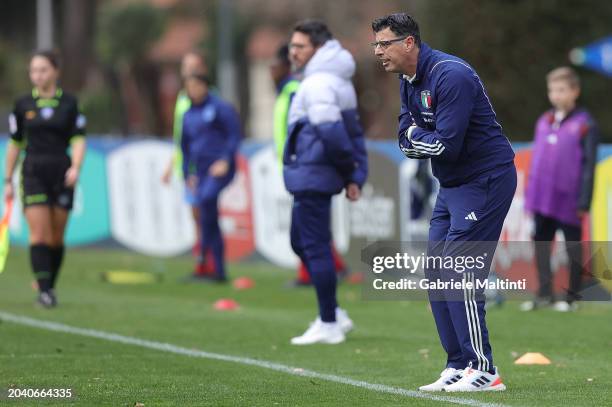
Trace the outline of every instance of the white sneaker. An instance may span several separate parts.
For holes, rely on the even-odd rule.
[[[520,309],[521,311],[526,312],[532,311],[536,310],[537,306],[536,302],[532,300],[530,301],[526,301],[522,303],[521,302]]]
[[[491,374],[487,372],[479,371],[468,367],[463,372],[462,378],[455,383],[444,387],[444,391],[449,392],[468,392],[491,391],[503,391],[507,388],[502,382],[496,367],[495,368],[495,374]]]
[[[566,301],[558,301],[553,304],[553,308],[555,311],[562,312],[568,312],[577,310],[578,306],[575,302],[571,303],[571,304]]]
[[[553,306],[552,300],[548,298],[539,298],[532,300],[523,302],[520,306],[520,310],[526,312],[538,310],[538,309],[550,307],[552,304]]]
[[[310,326],[302,336],[291,338],[291,344],[296,345],[308,345],[318,343],[333,344],[337,344],[345,341],[345,336],[338,322],[324,322],[318,317]]]
[[[338,307],[335,310],[336,320],[340,326],[341,329],[344,334],[346,334],[352,330],[353,330],[354,326],[353,321],[349,318],[348,314],[345,310]]]
[[[462,378],[463,370],[451,368],[447,368],[442,371],[438,380],[428,385],[420,386],[418,390],[432,392],[438,391],[442,391],[445,387],[458,381]]]

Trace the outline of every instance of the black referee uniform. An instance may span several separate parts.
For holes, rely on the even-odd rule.
[[[68,211],[72,209],[74,190],[65,185],[65,175],[72,163],[67,151],[70,143],[85,136],[86,118],[80,113],[76,98],[58,88],[53,98],[41,98],[35,88],[31,94],[17,99],[12,113],[9,117],[10,141],[25,150],[25,158],[22,166],[21,181],[21,197],[24,208],[35,205],[45,205],[62,208]],[[43,244],[36,244],[31,247],[31,258],[33,270],[42,293],[53,288],[63,256],[63,247],[56,249]]]

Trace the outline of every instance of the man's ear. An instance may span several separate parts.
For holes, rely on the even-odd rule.
[[[415,40],[413,36],[408,36],[403,42],[404,46],[408,52],[412,51],[416,44]]]

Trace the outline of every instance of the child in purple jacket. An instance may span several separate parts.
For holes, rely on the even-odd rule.
[[[575,301],[580,299],[579,293],[581,284],[582,262],[582,251],[580,242],[582,233],[582,217],[589,211],[593,188],[594,169],[596,161],[598,137],[595,124],[589,113],[576,105],[580,92],[579,78],[573,69],[566,67],[560,67],[550,72],[547,76],[548,97],[553,108],[542,115],[536,123],[531,165],[527,186],[525,207],[534,215],[535,231],[534,235],[536,262],[539,278],[539,291],[536,299],[522,304],[521,309],[525,311],[533,310],[540,306],[552,305],[555,310],[564,312],[576,309]],[[554,301],[550,260],[551,243],[558,229],[563,231],[570,264],[569,286],[564,301]]]

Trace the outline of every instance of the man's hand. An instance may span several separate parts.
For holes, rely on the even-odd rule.
[[[198,182],[199,180],[197,176],[192,174],[186,179],[186,184],[187,186],[190,190],[195,192],[197,187]]]
[[[406,131],[405,134],[407,140],[411,142],[412,142],[412,134],[418,127],[417,125],[413,123]]]
[[[406,157],[415,159],[419,159],[428,158],[422,152],[418,151],[413,147],[412,142],[412,132],[419,127],[414,123],[403,133],[403,137],[404,138],[400,137],[400,149]]]
[[[223,159],[219,159],[212,164],[209,169],[209,175],[213,176],[214,177],[222,177],[226,175],[228,173],[229,169],[229,164],[227,160]]]
[[[356,183],[349,183],[346,187],[346,198],[353,202],[357,201],[360,197],[361,195],[361,191],[359,187]]]
[[[173,165],[171,164],[167,166],[164,171],[161,178],[161,182],[166,185],[170,183],[172,176],[173,169]]]

